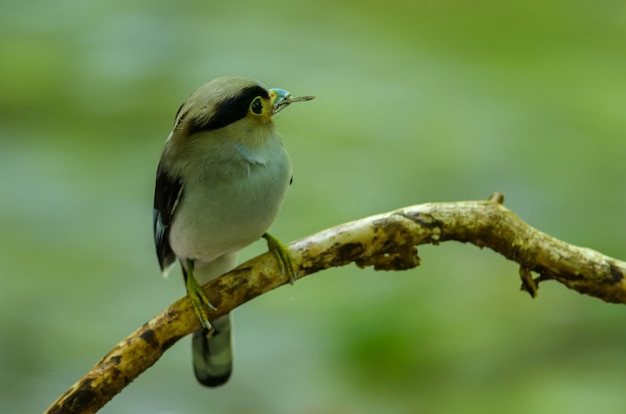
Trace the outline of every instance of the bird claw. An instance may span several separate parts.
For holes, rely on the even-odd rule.
[[[192,260],[187,260],[187,270],[185,277],[187,295],[197,316],[204,328],[208,329],[208,336],[210,337],[215,330],[208,318],[206,308],[208,308],[212,311],[216,311],[217,309],[210,301],[199,284],[197,282],[193,274],[194,266]]]
[[[262,237],[266,239],[268,247],[268,250],[272,252],[275,256],[281,270],[281,277],[288,273],[289,281],[292,286],[297,278],[297,272],[296,272],[288,250],[286,246],[276,238],[272,236],[268,233],[265,233]]]

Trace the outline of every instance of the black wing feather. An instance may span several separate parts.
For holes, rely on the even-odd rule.
[[[156,180],[153,211],[153,225],[155,245],[157,254],[162,271],[164,271],[176,260],[176,256],[169,243],[169,229],[177,206],[182,196],[183,188],[183,184],[181,179],[176,177],[171,177],[165,170],[162,163],[159,163],[156,176]]]

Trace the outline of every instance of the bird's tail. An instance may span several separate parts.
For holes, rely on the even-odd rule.
[[[208,330],[204,328],[198,330],[193,333],[192,340],[192,346],[193,364],[195,375],[198,381],[205,386],[214,387],[224,384],[229,378],[231,374],[233,361],[231,327],[231,318],[229,313],[212,322],[215,329],[214,335],[207,339]]]
[[[227,314],[211,322],[215,330],[211,337],[207,338],[208,330],[204,328],[198,330],[192,334],[192,355],[194,372],[198,381],[205,386],[214,387],[224,384],[231,376],[233,361],[231,318],[230,314]],[[203,284],[229,271],[235,267],[236,259],[236,254],[230,254],[221,257],[210,263],[196,263],[195,273],[198,283]]]

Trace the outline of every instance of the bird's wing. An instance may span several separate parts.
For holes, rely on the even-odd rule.
[[[183,189],[182,180],[178,177],[173,177],[166,172],[162,163],[159,163],[156,176],[155,192],[153,210],[153,223],[154,237],[157,254],[162,271],[165,273],[171,264],[176,260],[176,256],[171,247],[168,239],[169,235],[169,228],[176,209],[183,193]]]

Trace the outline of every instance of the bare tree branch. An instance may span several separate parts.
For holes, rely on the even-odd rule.
[[[373,266],[378,270],[404,270],[416,267],[420,263],[416,246],[424,244],[436,244],[450,240],[471,243],[480,247],[487,247],[520,264],[521,287],[534,297],[540,281],[555,280],[576,291],[599,298],[607,302],[626,303],[626,263],[603,255],[593,250],[567,244],[531,227],[502,205],[502,196],[496,192],[488,201],[474,201],[450,203],[431,203],[409,207],[340,225],[291,243],[288,247],[299,278],[332,267],[342,266],[354,262],[360,267]],[[187,299],[182,298],[157,315],[117,345],[81,379],[52,404],[46,413],[94,413],[159,359],[166,350],[180,339],[199,328],[199,323]],[[266,253],[245,263],[226,275],[205,285],[204,289],[211,301],[218,308],[208,317],[216,318],[260,295],[289,282],[280,274],[273,255]]]

